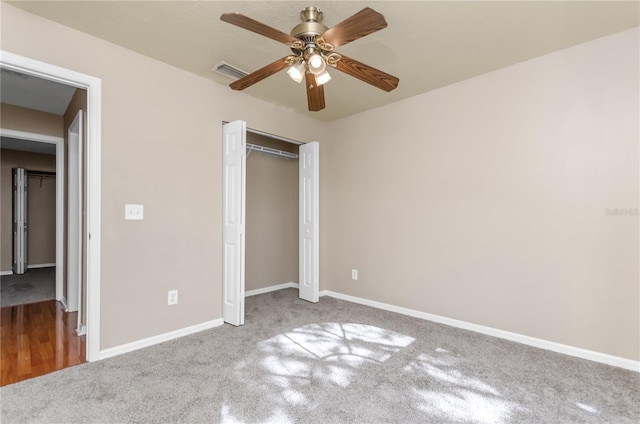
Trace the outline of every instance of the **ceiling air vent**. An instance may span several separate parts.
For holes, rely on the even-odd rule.
[[[235,80],[240,79],[248,75],[248,73],[229,64],[223,61],[214,66],[211,70],[227,77]]]

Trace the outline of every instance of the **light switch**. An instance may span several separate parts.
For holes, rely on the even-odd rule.
[[[138,205],[126,204],[125,207],[125,220],[143,220],[143,205]]]

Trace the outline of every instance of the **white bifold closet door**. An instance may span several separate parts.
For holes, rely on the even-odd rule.
[[[245,261],[245,215],[246,207],[245,203],[246,193],[246,123],[242,121],[234,121],[223,125],[223,256],[223,321],[238,326],[244,324]]]
[[[318,302],[319,298],[319,142],[312,142],[299,146],[299,281],[299,297],[310,302]]]
[[[246,170],[246,123],[242,121],[234,121],[223,125],[223,232],[223,321],[238,326],[244,324],[245,306],[244,298],[245,290]],[[319,142],[312,142],[299,146],[299,182],[300,186],[299,213],[299,297],[310,302],[318,302],[319,292]]]
[[[27,175],[25,169],[21,168],[15,168],[12,170],[13,184],[13,269],[14,274],[24,274],[27,268],[28,263],[27,252],[27,234],[28,230],[27,215],[27,196],[28,192]]]

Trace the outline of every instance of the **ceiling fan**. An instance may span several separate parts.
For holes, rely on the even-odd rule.
[[[318,111],[325,108],[324,90],[323,85],[331,79],[327,67],[334,68],[388,92],[396,88],[399,82],[398,78],[343,55],[336,53],[335,49],[386,27],[387,23],[382,15],[370,8],[364,9],[329,29],[322,24],[323,14],[317,7],[306,7],[300,13],[302,22],[293,28],[290,34],[285,33],[239,13],[226,13],[221,16],[221,20],[283,43],[291,49],[292,53],[230,84],[231,89],[242,90],[286,68],[289,76],[298,83],[305,79],[309,111]]]

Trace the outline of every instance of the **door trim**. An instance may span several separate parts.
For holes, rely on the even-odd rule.
[[[83,112],[79,109],[67,132],[67,197],[66,201],[67,207],[67,225],[66,229],[67,239],[66,275],[67,299],[70,312],[78,312],[77,327],[78,334],[84,334],[82,322],[82,316],[83,310],[82,303],[82,256],[83,222],[83,133]]]
[[[101,79],[85,74],[29,58],[2,50],[0,50],[0,66],[11,70],[87,90],[87,126],[86,130],[87,150],[87,252],[86,266],[87,270],[87,344],[86,358],[88,362],[100,360],[100,309],[101,207]]]

